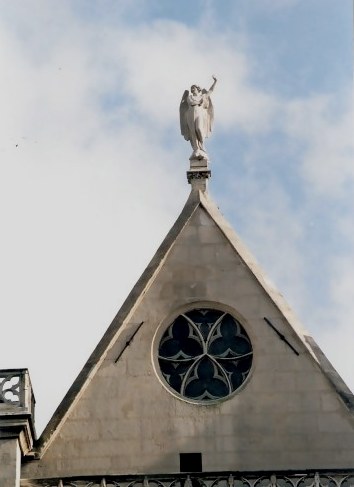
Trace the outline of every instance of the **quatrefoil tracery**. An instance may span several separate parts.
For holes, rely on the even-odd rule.
[[[178,316],[165,332],[160,342],[158,359],[163,376],[168,385],[183,397],[202,402],[208,402],[229,396],[244,382],[249,373],[252,362],[252,347],[249,339],[244,329],[238,321],[228,313],[212,309],[194,309]]]

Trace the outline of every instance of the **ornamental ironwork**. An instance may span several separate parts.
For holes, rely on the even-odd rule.
[[[202,308],[204,309],[194,309],[178,316],[165,332],[160,341],[158,352],[158,359],[161,372],[166,382],[172,389],[185,398],[204,403],[228,397],[244,383],[251,369],[253,352],[250,340],[242,325],[231,314],[219,310]]]

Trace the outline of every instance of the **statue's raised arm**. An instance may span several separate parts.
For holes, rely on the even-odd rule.
[[[212,102],[210,96],[214,89],[217,79],[213,75],[213,82],[209,90],[202,89],[197,85],[192,85],[190,91],[186,90],[183,95],[180,105],[180,120],[181,132],[185,139],[191,142],[193,150],[190,159],[208,159],[204,146],[204,139],[210,135],[214,118],[214,114]]]

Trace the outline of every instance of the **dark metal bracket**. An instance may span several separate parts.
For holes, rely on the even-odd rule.
[[[285,342],[292,351],[298,356],[299,356],[299,353],[291,344],[285,337],[271,322],[268,318],[264,317],[265,322],[271,327],[281,340]]]
[[[119,354],[114,363],[117,363],[120,358],[124,352],[125,350],[130,344],[133,340],[136,334],[139,330],[143,324],[144,322],[143,320],[137,327],[133,334],[131,336],[126,342],[125,345]]]

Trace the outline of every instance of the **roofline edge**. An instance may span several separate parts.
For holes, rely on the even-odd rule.
[[[79,373],[55,411],[39,437],[36,441],[32,452],[37,460],[41,458],[49,446],[55,434],[71,408],[79,398],[84,385],[99,364],[111,342],[122,325],[135,304],[144,291],[178,236],[200,203],[200,191],[192,189],[186,202],[181,212],[145,269],[130,292],[104,334]]]

